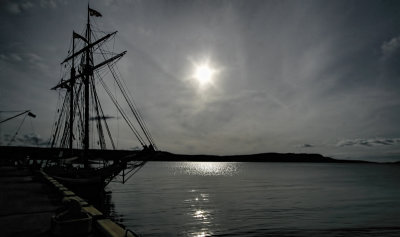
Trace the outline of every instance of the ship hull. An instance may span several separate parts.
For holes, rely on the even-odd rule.
[[[104,191],[105,183],[104,179],[99,171],[95,172],[93,170],[79,169],[63,169],[60,167],[49,167],[44,170],[47,174],[55,179],[61,183],[69,189],[78,195],[90,199],[99,195]]]
[[[57,180],[78,195],[86,199],[92,200],[99,197],[102,193],[103,193],[105,185],[104,180],[100,177],[74,178],[69,178],[57,176],[52,176],[53,178]]]

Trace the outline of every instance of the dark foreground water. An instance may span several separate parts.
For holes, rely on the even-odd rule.
[[[113,183],[109,185],[111,204],[111,215],[114,219],[143,236],[322,236],[400,236],[400,165],[354,164],[275,163],[169,162],[150,162],[124,185]]]

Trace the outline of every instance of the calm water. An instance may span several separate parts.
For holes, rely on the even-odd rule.
[[[185,162],[153,162],[148,164],[125,185],[113,183],[109,185],[111,204],[111,215],[114,219],[143,236],[307,236],[400,236],[400,166],[392,165],[360,164],[321,164],[299,163],[253,163]]]

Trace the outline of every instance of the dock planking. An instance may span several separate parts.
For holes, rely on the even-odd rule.
[[[82,207],[82,210],[89,214],[95,221],[94,226],[94,232],[89,235],[93,237],[102,236],[118,237],[121,236],[138,236],[133,232],[123,228],[111,220],[104,217],[101,212],[74,193],[70,191],[57,181],[43,172],[39,172],[39,176],[35,176],[30,170],[13,167],[0,167],[0,186],[1,190],[0,195],[0,236],[8,237],[21,236],[53,236],[51,232],[51,217],[63,206],[60,198],[74,199],[78,201]]]
[[[49,189],[48,185],[35,178],[32,172],[27,169],[22,169],[14,167],[0,167],[0,190],[0,224],[1,236],[50,236],[49,232],[51,225],[50,219],[58,209],[62,206],[58,199]]]

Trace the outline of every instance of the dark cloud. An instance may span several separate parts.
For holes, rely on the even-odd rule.
[[[394,53],[400,49],[400,35],[389,40],[384,42],[381,47],[382,53],[383,58],[387,58],[391,57]]]
[[[400,80],[397,79],[400,77],[400,67],[397,66],[400,64],[400,36],[396,36],[386,41],[384,41],[381,47],[381,74],[379,77],[378,85],[387,87],[387,91],[393,91],[393,93],[399,93],[400,89]]]
[[[43,70],[47,70],[48,66],[44,63],[43,58],[38,55],[34,53],[18,53],[15,52],[11,53],[6,53],[0,54],[0,61],[4,61],[3,62],[12,64],[17,67],[28,67],[31,69],[38,70],[42,69]]]
[[[308,144],[303,144],[298,146],[301,148],[309,148],[314,147],[314,145]]]
[[[29,133],[29,134],[20,135],[16,135],[15,138],[9,134],[5,134],[3,137],[7,144],[15,146],[47,146],[49,143],[49,141],[50,140],[41,138],[39,135],[33,133]]]
[[[378,146],[390,146],[400,144],[400,138],[376,138],[372,139],[348,139],[339,141],[337,144],[338,147],[355,146],[363,146],[367,147]]]
[[[3,6],[5,5],[5,9],[8,10],[6,11],[12,14],[20,14],[25,11],[30,9],[30,8],[34,7],[34,4],[32,2],[28,1],[7,1],[7,0],[2,2]]]
[[[3,0],[0,4],[8,13],[15,15],[19,15],[25,13],[30,10],[34,8],[53,9],[57,7],[61,4],[66,4],[67,1],[63,0]]]
[[[63,1],[60,0],[40,0],[40,7],[45,8],[56,8],[59,3]]]

